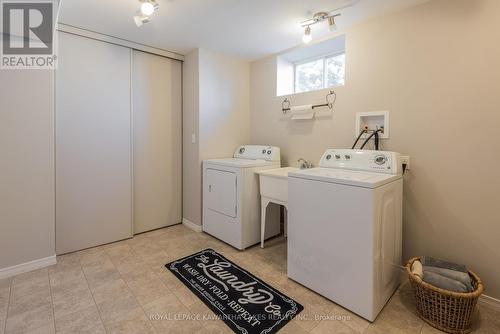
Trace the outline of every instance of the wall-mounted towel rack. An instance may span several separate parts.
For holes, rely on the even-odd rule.
[[[312,109],[324,107],[328,107],[331,110],[333,110],[333,106],[335,103],[337,98],[336,94],[332,89],[326,96],[326,103],[324,104],[312,105]],[[282,103],[282,108],[283,114],[285,114],[291,110],[291,101],[289,98],[285,98],[283,102]]]

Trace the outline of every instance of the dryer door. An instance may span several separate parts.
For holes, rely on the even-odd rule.
[[[207,194],[206,201],[207,208],[230,217],[235,218],[237,214],[237,175],[232,172],[213,169],[206,169],[206,186],[208,187],[206,193]]]

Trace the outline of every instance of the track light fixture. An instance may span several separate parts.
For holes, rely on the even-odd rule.
[[[143,15],[149,16],[153,14],[155,10],[154,5],[150,2],[143,2],[140,7],[140,10]]]
[[[134,17],[134,21],[137,26],[137,27],[141,27],[144,24],[150,22],[150,18],[149,16],[141,15],[137,15],[135,16]]]
[[[342,15],[338,14],[331,15],[326,12],[319,12],[314,14],[313,18],[302,22],[301,26],[305,28],[303,38],[303,42],[307,44],[312,40],[311,26],[324,21],[328,21],[329,29],[330,31],[334,31],[338,28],[335,21],[335,17]]]
[[[141,27],[142,25],[151,21],[151,17],[159,8],[159,4],[155,2],[157,1],[155,0],[138,0],[141,4],[138,13],[134,17],[134,22],[136,23],[137,27]]]
[[[305,44],[308,44],[312,39],[311,30],[310,26],[307,26],[305,29],[305,31],[302,39]]]
[[[328,16],[328,21],[329,29],[330,31],[334,31],[337,30],[337,26],[335,22],[335,16],[330,16],[329,18]]]

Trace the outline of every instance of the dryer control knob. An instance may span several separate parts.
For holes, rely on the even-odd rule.
[[[387,160],[387,157],[382,155],[380,155],[375,157],[375,163],[379,165],[383,165]]]

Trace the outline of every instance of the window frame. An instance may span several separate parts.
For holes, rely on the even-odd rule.
[[[344,85],[331,86],[326,86],[327,78],[327,74],[326,67],[327,59],[346,54],[345,50],[327,54],[320,56],[310,57],[293,63],[293,90],[294,94],[310,92],[342,86]],[[297,66],[316,61],[322,59],[323,63],[323,87],[319,89],[316,89],[308,91],[297,92],[297,83],[296,79],[297,75]],[[344,84],[345,86],[345,74],[344,76]]]

